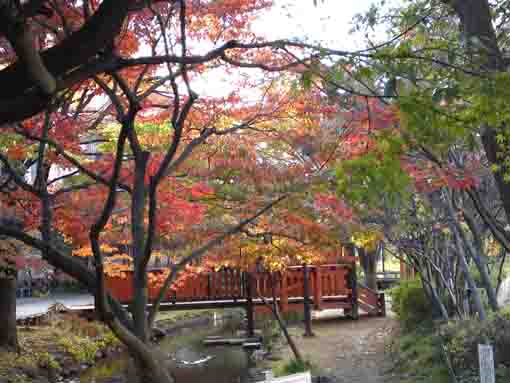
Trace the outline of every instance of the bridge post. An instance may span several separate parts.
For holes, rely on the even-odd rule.
[[[253,290],[251,274],[250,272],[245,272],[246,294],[246,304],[247,326],[247,337],[254,337],[255,333],[254,318],[253,293]]]
[[[315,270],[315,276],[314,297],[314,306],[315,310],[320,310],[321,308],[322,292],[322,282],[321,271],[321,267],[320,265],[316,265]]]
[[[304,314],[305,332],[304,337],[310,337],[314,336],[311,327],[311,314],[310,295],[309,272],[309,268],[307,264],[303,264],[303,273],[304,281],[303,285],[304,310]]]
[[[348,275],[349,282],[349,286],[351,290],[350,298],[351,302],[351,309],[350,316],[354,319],[359,319],[358,295],[357,282],[356,264],[353,263]]]
[[[281,272],[281,276],[280,297],[280,309],[283,313],[288,311],[288,297],[287,280],[287,276],[285,272]]]
[[[406,269],[406,264],[401,259],[400,262],[400,277],[402,281],[407,280]]]

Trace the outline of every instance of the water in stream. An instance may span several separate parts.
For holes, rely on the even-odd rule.
[[[232,330],[222,322],[214,324],[210,320],[207,325],[192,326],[174,331],[160,342],[159,346],[168,356],[171,371],[176,383],[233,383],[246,382],[249,362],[249,355],[239,346],[226,346],[204,347],[201,342],[207,335],[222,335],[232,337]],[[80,383],[131,383],[129,376],[133,376],[132,362],[127,355],[115,358],[107,359],[99,362],[80,376]]]

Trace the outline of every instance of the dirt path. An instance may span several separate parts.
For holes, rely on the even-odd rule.
[[[341,319],[322,321],[313,321],[313,331],[316,337],[304,338],[302,329],[295,328],[291,331],[299,348],[307,359],[312,361],[324,375],[334,378],[336,383],[380,383],[392,381],[386,374],[390,366],[389,358],[385,351],[385,345],[391,336],[391,331],[395,326],[395,319],[390,317],[382,318],[370,318],[366,317],[357,321]],[[286,356],[290,357],[289,352],[285,351]]]

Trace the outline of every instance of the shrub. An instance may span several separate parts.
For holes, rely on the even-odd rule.
[[[401,383],[449,383],[449,378],[448,371],[441,354],[440,349],[440,342],[437,334],[427,327],[421,327],[393,337],[390,346],[390,351],[393,357],[395,371],[408,378]]]
[[[492,344],[494,348],[494,354],[495,364],[501,368],[510,367],[510,310],[505,310],[497,313],[491,313],[486,321],[481,321],[475,318],[467,320],[452,321],[441,327],[441,334],[443,337],[452,362],[453,366],[456,371],[465,371],[473,368],[473,366],[478,366],[478,344]],[[499,373],[507,374],[506,370]]]
[[[101,344],[87,337],[81,337],[73,335],[68,336],[59,338],[59,343],[65,350],[68,353],[72,356],[74,360],[80,363],[91,363],[95,360],[96,354],[99,349]]]
[[[61,368],[60,364],[58,362],[52,355],[47,352],[44,352],[37,355],[37,363],[39,367],[51,369],[56,370],[60,370]]]
[[[401,281],[399,285],[391,290],[390,294],[392,299],[392,309],[396,314],[404,330],[409,331],[422,325],[426,322],[430,322],[432,318],[432,313],[431,306],[425,294],[420,279],[408,281]]]
[[[99,341],[95,341],[99,344],[100,342],[100,347],[101,349],[114,346],[118,346],[122,344],[120,341],[112,331],[106,331],[106,332]]]

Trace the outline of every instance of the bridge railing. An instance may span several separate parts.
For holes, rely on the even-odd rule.
[[[352,317],[357,317],[358,307],[369,314],[378,315],[385,315],[384,294],[370,289],[356,281],[356,268],[354,264],[335,264],[333,265],[308,266],[309,270],[308,275],[310,287],[308,301],[312,303],[316,311],[325,308],[344,308]],[[249,273],[234,269],[226,268],[222,270],[195,275],[188,278],[177,289],[170,289],[166,297],[166,302],[213,302],[228,300],[235,302],[239,300],[243,304],[249,299],[261,297],[272,298],[272,278],[270,273]],[[274,286],[276,296],[282,311],[286,311],[292,303],[304,301],[304,281],[305,275],[303,266],[293,266],[278,275],[276,279],[279,283]],[[131,279],[128,273],[128,279],[106,277],[106,284],[112,295],[125,303],[131,301],[133,294],[133,288]],[[148,291],[150,300],[154,300],[159,293],[159,288],[150,285]],[[252,281],[249,289],[248,280]],[[251,290],[251,297],[247,296]]]

